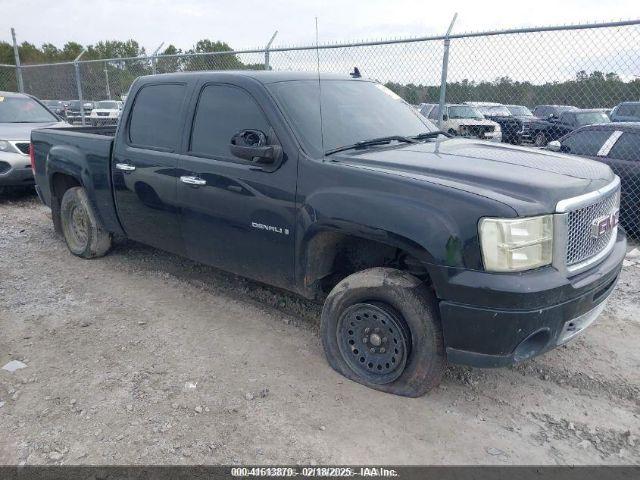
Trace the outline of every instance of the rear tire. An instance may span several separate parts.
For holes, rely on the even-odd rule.
[[[111,247],[111,235],[102,226],[98,220],[84,188],[80,187],[72,187],[65,192],[62,199],[60,209],[60,216],[62,231],[68,248],[74,255],[88,259],[104,256]]]
[[[324,304],[321,320],[321,336],[327,360],[334,369],[349,379],[371,388],[393,394],[411,397],[422,396],[440,383],[446,364],[443,337],[435,297],[421,280],[405,272],[388,268],[372,268],[351,275],[343,280],[331,291]]]

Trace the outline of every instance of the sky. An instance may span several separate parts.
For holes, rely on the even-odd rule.
[[[134,38],[151,53],[162,42],[187,50],[202,38],[225,41],[235,49],[263,47],[276,29],[279,33],[273,46],[307,45],[315,43],[315,17],[318,17],[320,44],[344,41],[437,35],[445,32],[454,13],[459,13],[454,31],[463,32],[518,27],[638,18],[637,0],[584,0],[580,1],[538,0],[534,2],[515,2],[511,0],[437,2],[426,0],[355,0],[349,1],[327,0],[288,1],[282,0],[253,0],[231,1],[195,0],[0,0],[0,40],[11,41],[10,28],[15,27],[19,42],[26,41],[40,45],[46,42],[61,46],[70,40],[89,45],[101,40],[123,40]]]

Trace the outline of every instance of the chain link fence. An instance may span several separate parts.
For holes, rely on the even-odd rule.
[[[434,37],[297,47],[280,47],[267,50],[252,50],[84,61],[44,65],[23,65],[21,69],[25,91],[42,99],[82,100],[84,116],[78,117],[79,123],[88,123],[94,100],[122,100],[135,78],[141,75],[186,71],[255,69],[311,71],[345,74],[358,67],[363,76],[378,80],[412,104],[446,131],[454,135],[475,136],[517,144],[526,144],[593,158],[609,164],[622,179],[622,223],[631,233],[640,234],[640,127],[619,121],[640,122],[640,20],[634,21],[454,34]],[[15,66],[0,65],[0,90],[16,90],[18,84]]]

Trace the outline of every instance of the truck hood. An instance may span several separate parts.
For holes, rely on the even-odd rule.
[[[38,123],[0,123],[0,139],[5,140],[26,141],[30,141],[31,131],[40,128],[55,128],[67,126],[69,125],[65,122],[60,122],[52,121],[54,122]]]
[[[462,190],[496,200],[510,206],[521,216],[535,215],[554,212],[558,201],[596,190],[610,183],[615,176],[607,165],[599,162],[549,151],[466,139],[447,139],[430,142],[405,145],[397,148],[352,153],[335,158],[339,162],[381,173],[394,175]]]

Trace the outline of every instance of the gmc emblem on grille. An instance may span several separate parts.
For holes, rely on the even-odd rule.
[[[615,211],[608,215],[594,219],[591,225],[591,236],[594,238],[598,238],[606,234],[614,229],[618,225],[619,219],[619,209],[616,209]]]

